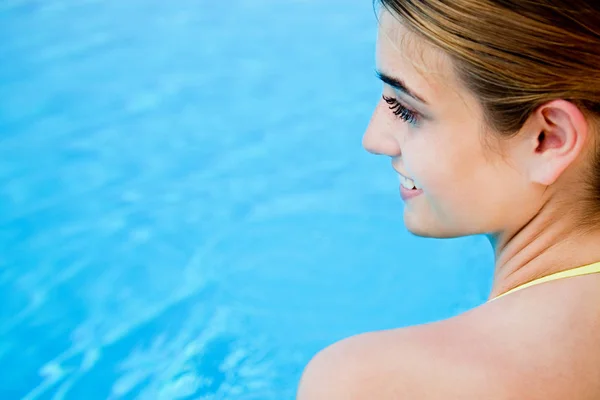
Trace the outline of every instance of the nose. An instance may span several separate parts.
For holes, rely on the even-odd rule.
[[[400,146],[396,138],[391,133],[394,127],[390,125],[389,120],[382,115],[381,107],[378,106],[374,111],[368,126],[363,136],[362,143],[363,146],[368,152],[379,155],[385,155],[393,157],[400,156],[401,152]]]

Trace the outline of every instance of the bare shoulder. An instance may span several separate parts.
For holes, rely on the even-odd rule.
[[[571,310],[549,309],[545,312],[532,313],[539,299],[520,299],[515,303],[515,299],[489,304],[455,318],[421,326],[362,334],[341,341],[325,349],[314,357],[304,371],[297,394],[297,400],[422,399],[474,399],[505,400],[517,398],[538,399],[600,399],[600,347],[594,337],[600,331],[583,333],[583,328],[593,328],[593,321],[582,322],[589,325],[576,327],[570,331],[566,328],[549,329],[550,326],[568,327],[569,321],[557,321],[550,318],[567,318]],[[528,303],[533,309],[528,310]]]
[[[493,399],[489,395],[487,382],[492,378],[487,372],[478,367],[474,347],[456,340],[453,322],[445,322],[409,328],[367,333],[355,336],[336,343],[317,354],[305,369],[298,391],[297,400],[317,400],[418,399]],[[461,345],[468,345],[471,349],[461,349]]]

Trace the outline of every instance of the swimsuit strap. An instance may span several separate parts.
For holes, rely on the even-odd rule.
[[[494,300],[519,290],[535,285],[559,279],[572,277],[579,276],[596,273],[600,273],[600,262],[595,263],[563,271],[546,276],[521,285],[498,296],[491,300]]]

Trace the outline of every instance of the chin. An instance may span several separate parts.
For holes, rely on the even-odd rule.
[[[469,236],[466,234],[452,233],[448,232],[432,230],[418,229],[412,229],[407,226],[407,230],[412,234],[418,237],[428,238],[443,239],[459,238],[460,237]]]
[[[404,222],[407,229],[410,233],[418,237],[428,238],[445,239],[457,238],[467,236],[471,234],[454,229],[437,226],[432,223],[426,223],[426,221],[418,220],[411,218],[405,214]]]

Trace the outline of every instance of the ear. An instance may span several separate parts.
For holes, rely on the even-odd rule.
[[[558,178],[580,155],[588,138],[589,130],[587,120],[579,108],[572,103],[564,100],[554,100],[539,107],[530,118],[531,126],[535,129],[530,137],[528,155],[529,161],[527,162],[529,178],[533,181],[546,186],[553,184]]]

